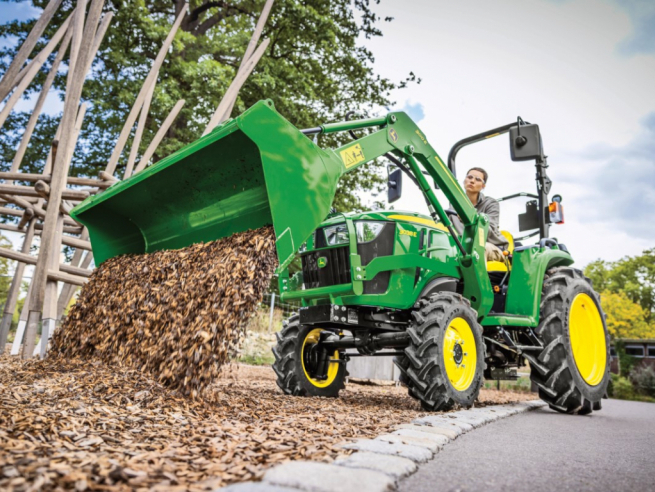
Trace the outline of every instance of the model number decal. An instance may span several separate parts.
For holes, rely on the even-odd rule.
[[[417,233],[418,232],[401,229],[400,228],[399,234],[402,235],[406,235],[414,237],[417,237]]]

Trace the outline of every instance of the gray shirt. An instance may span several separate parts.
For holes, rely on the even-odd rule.
[[[475,207],[478,213],[483,213],[487,215],[490,221],[489,225],[487,241],[503,250],[507,249],[509,245],[508,240],[500,233],[499,222],[499,217],[500,213],[499,204],[496,200],[481,193],[480,192],[476,206]],[[463,225],[459,218],[460,217],[451,217],[455,230],[461,235],[463,231]]]

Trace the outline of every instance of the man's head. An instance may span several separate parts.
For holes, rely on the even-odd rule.
[[[468,171],[464,180],[465,190],[469,193],[478,193],[485,188],[488,177],[487,172],[483,169],[479,167],[473,167]]]

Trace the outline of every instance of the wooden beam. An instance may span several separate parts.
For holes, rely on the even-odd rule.
[[[243,71],[247,62],[251,57],[256,47],[267,20],[274,1],[275,0],[268,0],[264,6],[252,36],[240,64],[237,75]],[[226,107],[223,113],[218,120],[218,125],[230,117],[232,110],[237,98],[236,95]]]
[[[4,307],[2,319],[0,322],[0,346],[4,352],[7,337],[13,318],[21,288],[25,269],[25,263],[18,262],[15,269],[13,278],[7,296]],[[28,255],[32,245],[35,232],[35,220],[31,220],[26,232],[23,242],[21,252]]]
[[[61,3],[62,0],[51,0],[46,7],[17,53],[0,81],[0,101],[4,100],[9,93],[17,83],[16,78],[21,68],[34,48]]]
[[[129,113],[109,160],[105,171],[111,175],[114,174],[118,161],[144,101],[151,82],[155,79],[166,56],[178,29],[187,12],[186,7],[181,10],[161,48],[141,89]]]
[[[7,196],[9,195],[18,196],[41,197],[41,194],[34,189],[34,187],[18,185],[14,185],[0,184],[0,194]],[[63,199],[68,199],[73,200],[77,199],[82,200],[86,199],[90,194],[85,191],[81,191],[66,189],[61,192]],[[50,187],[44,183],[43,183],[45,185]]]
[[[203,136],[207,134],[212,130],[220,123],[221,119],[224,114],[227,107],[237,96],[240,89],[247,79],[268,46],[271,39],[265,39],[246,63],[242,71],[240,71],[230,85],[213,116],[204,131]]]
[[[94,58],[93,43],[81,43],[75,66],[75,70],[67,87],[63,113],[60,125],[61,133],[59,144],[61,148],[53,158],[50,200],[50,205],[46,213],[41,241],[38,261],[34,270],[32,282],[34,286],[31,293],[30,306],[25,332],[22,354],[23,360],[32,357],[36,334],[42,315],[51,256],[56,242],[59,208],[70,166],[69,154],[75,146],[74,133],[80,98],[90,62],[88,57]],[[104,4],[104,0],[92,0],[82,34],[82,38],[88,40],[94,39]]]
[[[83,249],[81,250],[91,251],[92,247],[90,242],[69,236],[63,234],[62,239],[62,244],[73,247],[77,249]]]
[[[56,46],[61,40],[65,34],[71,21],[72,14],[65,21],[45,47],[30,64],[29,70],[18,84],[13,92],[0,112],[0,129],[8,116],[15,105],[21,98],[27,88],[36,76],[45,62]]]
[[[35,182],[40,180],[49,183],[51,179],[51,175],[38,174],[34,173],[8,172],[0,172],[0,178],[5,180]],[[71,185],[96,187],[102,189],[107,188],[118,180],[109,181],[93,178],[72,177],[68,175],[67,180],[67,184]]]
[[[80,225],[76,223],[71,219],[71,221],[75,224],[74,226],[70,225],[65,225],[63,231],[64,233],[71,234],[81,234],[83,230],[83,226]],[[41,231],[43,228],[43,224],[41,223],[37,223],[35,227],[37,231]]]
[[[156,86],[157,76],[152,81],[150,86],[148,89],[139,117],[136,130],[134,135],[130,152],[123,177],[124,180],[133,174],[134,165],[145,126],[149,112],[149,110]]]
[[[34,219],[35,213],[33,208],[28,208],[26,209],[25,209],[24,213],[19,222],[17,226],[17,228],[22,230],[33,217]]]
[[[63,282],[70,284],[81,286],[85,285],[88,281],[88,278],[56,271],[50,270],[48,272],[48,279],[52,281]]]
[[[185,103],[185,100],[181,99],[175,105],[158,130],[155,136],[149,145],[135,169],[134,173],[139,172],[145,168],[170,127]]]
[[[32,254],[15,251],[8,248],[0,248],[0,256],[29,265],[36,265],[39,258],[31,255]],[[86,269],[76,267],[66,264],[60,264],[59,269],[63,272],[65,272],[79,276],[85,277],[89,277],[92,272]],[[39,255],[41,255],[43,251],[39,251]]]
[[[49,72],[44,82],[40,93],[22,136],[19,146],[12,160],[11,171],[16,172],[19,168],[26,151],[39,117],[41,113],[53,82],[58,72],[59,66],[67,51],[72,35],[72,29],[69,27],[64,38]]]

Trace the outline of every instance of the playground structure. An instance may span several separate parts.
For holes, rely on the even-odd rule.
[[[126,119],[107,164],[97,177],[70,177],[70,164],[84,120],[87,104],[81,100],[84,82],[112,20],[112,12],[103,13],[104,0],[79,0],[73,10],[40,52],[32,53],[63,0],[50,0],[0,81],[0,101],[6,101],[0,110],[0,128],[55,49],[57,53],[34,106],[9,170],[0,174],[0,215],[14,219],[14,223],[1,223],[0,229],[24,235],[20,252],[0,247],[0,255],[17,262],[0,324],[0,347],[4,350],[24,279],[26,266],[32,265],[34,269],[11,351],[13,355],[29,358],[38,354],[43,357],[48,349],[48,341],[79,286],[85,285],[95,263],[87,229],[70,216],[71,209],[82,201],[145,169],[185,103],[182,99],[175,104],[141,157],[138,152],[160,70],[178,30],[188,13],[186,6],[178,12]],[[67,51],[70,55],[62,117],[42,174],[20,172],[22,162],[51,87]],[[269,39],[259,41],[274,1],[267,0],[255,28],[236,75],[206,127],[205,134],[229,118],[240,89],[268,47]],[[117,177],[117,166],[131,135],[133,135],[126,166],[121,177]],[[64,247],[74,248],[71,262],[61,262],[61,254]],[[40,324],[41,330],[40,343],[35,343]],[[31,253],[38,237],[38,250],[36,254]]]

